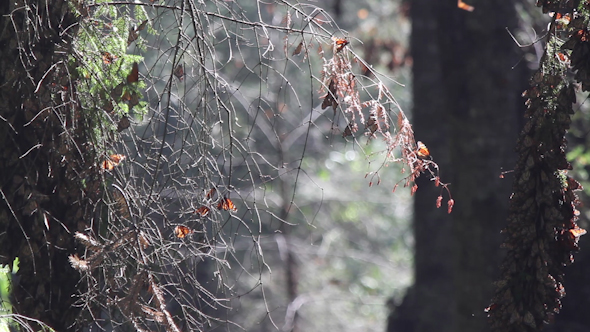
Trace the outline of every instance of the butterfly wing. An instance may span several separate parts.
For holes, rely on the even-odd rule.
[[[176,237],[181,238],[183,238],[190,234],[194,232],[194,231],[189,228],[185,226],[179,226],[176,226],[174,232]]]
[[[229,198],[225,197],[218,203],[217,208],[220,210],[233,211],[237,211],[237,209],[235,205]]]
[[[204,217],[208,215],[210,211],[210,208],[206,206],[201,206],[194,212],[200,215],[202,217]]]
[[[115,166],[113,162],[109,160],[104,160],[102,164],[102,168],[106,170],[113,170]]]
[[[139,79],[138,64],[137,62],[134,62],[130,73],[127,77],[127,83],[133,83],[138,82]]]
[[[428,149],[425,144],[424,144],[420,141],[418,141],[417,144],[417,149],[416,153],[417,155],[420,159],[424,159],[430,157],[430,153]]]
[[[341,38],[335,38],[334,40],[336,47],[336,53],[340,52],[345,46],[349,44],[349,41],[345,39]]]

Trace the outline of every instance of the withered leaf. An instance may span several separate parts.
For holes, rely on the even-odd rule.
[[[296,48],[292,54],[293,55],[299,55],[301,52],[303,45],[303,41],[299,43],[299,44]]]

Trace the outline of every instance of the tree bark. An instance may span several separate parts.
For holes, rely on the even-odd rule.
[[[450,216],[442,211],[435,208],[436,197],[440,194],[440,189],[433,186],[424,176],[417,180],[418,190],[415,194],[413,228],[415,240],[414,284],[407,293],[402,304],[390,317],[388,331],[438,331],[443,332],[452,331],[452,317],[454,302],[452,286],[452,225]],[[445,111],[445,95],[444,86],[440,83],[444,81],[442,63],[436,60],[441,58],[441,49],[435,37],[439,24],[435,18],[439,6],[433,1],[416,0],[411,2],[412,34],[410,44],[413,63],[413,123],[416,139],[424,142],[442,171],[441,175],[443,180],[450,175],[450,156],[447,152],[449,144],[448,124],[448,115]]]
[[[453,189],[456,193],[457,207],[453,215],[455,241],[454,250],[455,293],[457,301],[455,321],[457,331],[487,331],[487,318],[483,311],[492,295],[493,290],[492,283],[496,278],[501,256],[499,246],[501,242],[500,231],[506,222],[512,182],[510,177],[500,178],[501,171],[512,168],[516,161],[514,147],[525,109],[524,102],[520,95],[526,88],[530,73],[524,62],[512,69],[521,60],[523,54],[505,31],[506,27],[514,31],[518,26],[516,10],[513,3],[502,1],[474,2],[477,9],[472,13],[456,10],[451,20],[458,23],[464,18],[464,23],[454,27],[460,33],[447,35],[446,69],[450,80],[459,84],[447,91],[450,101],[448,107],[452,114],[452,147]]]
[[[446,215],[445,197],[441,210],[435,210],[435,198],[441,191],[430,183],[420,182],[415,198],[415,283],[398,314],[392,313],[388,331],[488,331],[484,310],[492,295],[492,285],[501,256],[499,246],[501,242],[500,231],[506,219],[511,180],[500,178],[500,173],[516,164],[513,150],[525,108],[520,93],[527,87],[526,83],[530,74],[524,62],[513,68],[521,59],[522,53],[504,29],[517,29],[517,17],[513,2],[499,1],[474,1],[475,11],[469,12],[459,9],[456,1],[412,0],[411,4],[412,28],[411,50],[413,59],[413,121],[416,139],[425,143],[441,169],[441,181],[451,183],[450,189],[456,202],[452,214]],[[405,316],[405,326],[396,324],[402,321],[395,316]],[[402,311],[411,313],[409,321]]]
[[[73,324],[80,310],[74,305],[80,274],[73,270],[68,261],[68,255],[75,253],[74,232],[85,227],[93,206],[89,198],[98,191],[98,179],[95,173],[95,159],[85,134],[87,124],[79,109],[74,87],[69,76],[72,35],[76,30],[77,18],[72,13],[67,1],[16,0],[3,2],[0,6],[0,83],[0,91],[3,101],[0,105],[0,170],[0,255],[2,264],[11,264],[17,256],[20,262],[18,274],[11,287],[13,312],[37,319],[58,331],[74,330]]]

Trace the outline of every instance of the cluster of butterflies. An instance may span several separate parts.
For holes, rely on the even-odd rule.
[[[216,207],[220,210],[233,211],[237,211],[237,208],[231,199],[224,195],[217,204]],[[195,232],[194,230],[186,226],[179,225],[174,228],[174,233],[177,238],[183,238]],[[203,205],[194,212],[201,217],[205,217],[210,213],[211,209],[207,206]],[[212,188],[206,195],[206,199],[208,200],[212,199],[216,192],[216,188]]]
[[[336,111],[338,104],[337,98],[336,96],[337,92],[337,88],[335,80],[331,80],[328,86],[329,93],[325,96],[321,106],[323,110],[330,106]],[[335,53],[338,53],[342,51],[342,49],[350,43],[348,40],[342,38],[332,37],[334,44]]]
[[[139,104],[141,94],[136,89],[130,88],[131,84],[139,82],[139,73],[138,62],[133,62],[131,72],[126,76],[126,81],[119,84],[111,91],[112,100],[116,102],[122,101],[126,102],[129,106],[131,108]],[[139,32],[146,28],[148,20],[144,20],[139,26],[134,26],[130,28],[127,43],[128,46],[139,38]],[[105,65],[112,65],[119,57],[106,51],[101,51],[102,60]],[[130,120],[124,116],[118,124],[117,129],[120,132],[126,129],[130,126]],[[111,112],[114,108],[113,103],[108,100],[104,108],[107,112]]]
[[[119,165],[122,161],[126,159],[126,156],[121,154],[113,154],[103,161],[101,165],[104,170],[110,171]],[[237,211],[237,207],[231,199],[224,195],[217,204],[216,206],[218,210],[233,211]],[[175,227],[174,232],[175,236],[179,238],[183,238],[191,234],[195,231],[186,226],[179,225]],[[204,205],[194,211],[201,217],[206,217],[211,211],[210,207]],[[206,195],[207,200],[211,200],[214,196],[216,192],[216,188],[212,188]]]
[[[103,108],[107,113],[111,113],[114,109],[113,101],[117,103],[120,101],[126,102],[129,106],[131,108],[139,104],[141,94],[133,88],[131,88],[131,84],[139,82],[139,70],[137,62],[133,62],[131,72],[126,76],[126,81],[119,84],[110,92],[111,98],[107,100],[103,106]],[[127,115],[121,117],[117,125],[117,131],[120,132],[130,127],[130,121]],[[107,52],[102,52],[103,60],[104,64],[110,64],[118,58]]]
[[[130,88],[125,89],[126,85],[128,88],[130,85],[139,81],[139,73],[138,62],[133,62],[131,71],[126,78],[126,82],[123,82],[116,86],[111,93],[111,95],[115,101],[123,100],[129,103],[129,106],[132,107],[139,103],[139,93],[135,91],[130,91]]]
[[[148,20],[144,20],[137,26],[132,26],[129,30],[127,45],[129,46],[135,41],[139,38],[139,33],[147,27]],[[105,51],[101,52],[104,65],[110,65],[119,58],[117,56]],[[138,78],[137,64],[135,64],[130,75],[127,79],[128,83],[137,82]],[[179,78],[180,81],[182,81],[184,76],[184,69],[183,65],[179,64],[175,68],[173,72],[175,76]],[[153,2],[155,0],[150,0]]]
[[[337,53],[341,51],[345,46],[349,44],[349,41],[343,38],[333,37],[332,38],[335,48],[335,53]],[[301,54],[304,45],[304,41],[301,41],[293,52],[292,55],[297,55]],[[321,45],[320,48],[321,50]]]
[[[220,210],[233,211],[237,211],[235,204],[225,195],[217,204],[216,208]],[[423,142],[417,141],[417,147],[415,153],[419,159],[424,159],[431,158],[429,150]],[[189,235],[195,232],[194,230],[186,226],[179,225],[174,228],[174,233],[177,238],[184,238]],[[196,209],[195,213],[203,217],[207,216],[211,210],[208,206],[204,205]],[[207,200],[212,199],[216,192],[216,188],[212,188],[206,195]]]
[[[220,210],[233,211],[237,211],[237,209],[234,203],[229,198],[225,197],[223,197],[218,203],[216,207]],[[194,212],[202,217],[208,216],[210,209],[208,206],[201,206]]]

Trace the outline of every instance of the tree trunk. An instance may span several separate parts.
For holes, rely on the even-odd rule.
[[[452,317],[454,302],[452,286],[452,225],[450,216],[443,211],[435,208],[436,197],[440,194],[440,188],[434,187],[424,176],[417,180],[418,190],[415,194],[413,227],[415,240],[415,279],[414,284],[407,293],[401,306],[395,310],[389,320],[388,332],[417,331],[436,331],[445,332],[452,331]],[[437,1],[416,0],[411,2],[412,32],[410,47],[413,61],[413,122],[416,139],[424,142],[442,171],[441,175],[443,180],[450,175],[450,156],[448,152],[449,140],[448,115],[445,111],[445,96],[443,70],[441,60],[441,49],[437,43],[436,32],[439,25],[435,19],[438,8]]]
[[[451,183],[450,189],[456,203],[452,213],[447,216],[445,202],[440,210],[435,209],[435,198],[441,191],[430,183],[420,182],[415,199],[415,234],[416,240],[415,283],[398,314],[393,313],[388,331],[487,331],[487,325],[484,310],[492,295],[492,285],[500,259],[500,230],[505,223],[512,180],[500,178],[500,173],[515,164],[514,147],[524,108],[520,94],[526,87],[529,71],[523,62],[514,68],[523,55],[505,30],[505,26],[514,31],[518,24],[514,3],[503,1],[474,1],[475,11],[469,12],[459,9],[456,1],[414,0],[411,3],[412,33],[414,124],[416,139],[425,143],[441,169],[441,181]],[[397,324],[402,321],[395,316],[406,316],[405,326]],[[410,322],[404,312],[410,312]]]
[[[67,257],[75,252],[74,232],[85,228],[92,206],[88,197],[97,192],[98,178],[93,174],[95,160],[85,135],[86,124],[78,106],[68,68],[73,34],[76,30],[77,18],[71,13],[68,1],[14,0],[2,2],[0,6],[0,24],[2,31],[0,38],[0,91],[3,101],[0,105],[0,170],[0,255],[2,264],[11,264],[17,256],[20,262],[18,274],[12,285],[12,304],[14,312],[37,319],[58,331],[74,330],[72,326],[80,309],[73,306],[80,273],[72,270]]]
[[[501,256],[499,248],[501,242],[500,229],[505,227],[513,177],[500,178],[501,171],[511,169],[517,160],[514,148],[525,109],[524,102],[520,95],[526,88],[530,73],[524,62],[512,69],[521,59],[523,54],[505,31],[506,27],[514,31],[518,26],[516,10],[513,3],[504,1],[475,2],[478,11],[471,13],[455,10],[456,22],[465,19],[464,25],[454,26],[462,32],[447,38],[447,65],[442,68],[448,68],[447,77],[458,84],[446,92],[450,98],[448,106],[453,115],[451,125],[452,138],[453,189],[456,193],[457,207],[453,215],[455,239],[454,243],[456,311],[455,315],[456,331],[487,331],[486,314],[482,311],[489,303],[493,290],[492,283],[496,278]]]

